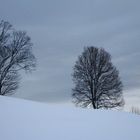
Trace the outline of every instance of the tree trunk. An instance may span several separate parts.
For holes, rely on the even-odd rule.
[[[1,94],[2,96],[2,92],[1,89],[2,91],[2,86],[0,82],[0,96]]]
[[[90,87],[92,98],[92,103],[93,109],[97,109],[96,108],[94,97],[93,87],[93,83],[92,81]]]
[[[93,109],[97,109],[96,108],[95,104],[92,98],[92,103]]]

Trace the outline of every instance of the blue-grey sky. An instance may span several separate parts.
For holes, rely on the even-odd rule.
[[[140,0],[1,0],[0,9],[0,18],[10,22],[17,30],[26,30],[29,36],[31,37],[34,44],[33,49],[35,55],[37,59],[37,70],[31,74],[23,74],[19,89],[14,96],[29,99],[48,102],[69,102],[71,99],[71,90],[73,86],[71,75],[73,66],[78,56],[83,50],[83,46],[96,46],[105,48],[112,56],[112,60],[113,62],[119,70],[124,86],[124,95],[126,100],[132,105],[135,103],[134,97],[140,103],[140,61],[140,15]]]

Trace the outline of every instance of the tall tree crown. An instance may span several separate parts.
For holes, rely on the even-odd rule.
[[[115,66],[112,63],[110,54],[103,49],[104,48],[99,48],[95,47],[91,46],[93,47],[88,47],[84,48],[83,54],[79,56],[74,67],[73,80],[75,84],[75,87],[74,87],[72,96],[75,103],[80,106],[85,107],[92,105],[93,109],[104,108],[111,108],[121,106],[123,106],[124,103],[122,94],[122,90],[123,86],[119,76],[119,73]]]

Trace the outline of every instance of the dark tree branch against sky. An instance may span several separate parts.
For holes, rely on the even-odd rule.
[[[35,57],[32,52],[32,45],[30,37],[26,35],[26,32],[22,31],[17,31],[13,29],[11,24],[10,23],[5,21],[1,21],[0,24],[0,95],[6,95],[14,93],[15,91],[18,87],[19,81],[19,71],[22,70],[31,71],[35,66]]]
[[[103,49],[104,48],[99,48],[91,46],[92,47],[86,47],[83,52],[78,58],[74,66],[73,79],[75,86],[73,89],[72,98],[73,96],[73,101],[76,105],[84,107],[87,107],[92,106],[92,108],[97,109],[104,108],[108,109],[109,108],[113,108],[122,107],[124,104],[124,102],[122,94],[122,90],[123,86],[119,76],[119,72],[116,68],[112,63],[110,54]]]
[[[73,87],[71,78],[72,68],[77,58],[77,55],[82,51],[84,46],[95,46],[102,47],[113,56],[112,63],[119,69],[121,78],[124,85],[124,95],[126,102],[126,106],[131,106],[140,103],[140,61],[139,63],[140,57],[140,20],[139,16],[140,10],[139,6],[140,2],[139,0],[63,0],[23,0],[25,1],[17,0],[1,0],[0,7],[0,15],[1,19],[8,21],[17,29],[22,30],[26,30],[30,37],[31,37],[34,44],[34,50],[33,50],[38,61],[38,69],[33,73],[27,76],[23,74],[20,88],[14,96],[34,100],[49,102],[66,102],[71,101],[71,88]]]

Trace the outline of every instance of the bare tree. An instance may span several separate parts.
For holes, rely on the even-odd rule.
[[[109,108],[120,107],[124,105],[124,102],[122,94],[122,87],[123,89],[122,83],[120,79],[118,70],[113,65],[111,61],[111,57],[110,54],[103,49],[102,48],[90,47],[86,47],[83,53],[78,58],[74,67],[73,80],[75,84],[75,88],[73,90],[73,95],[72,93],[73,101],[77,106],[86,107],[91,106],[95,109],[104,108]]]
[[[140,115],[140,108],[136,107],[133,106],[130,111],[130,112],[135,114]]]
[[[14,91],[18,88],[19,80],[19,71],[22,70],[30,71],[34,69],[36,63],[35,58],[32,52],[32,45],[30,37],[26,35],[26,32],[22,31],[18,31],[14,30],[12,26],[9,22],[1,21],[0,26],[0,95],[8,95],[14,93]]]

